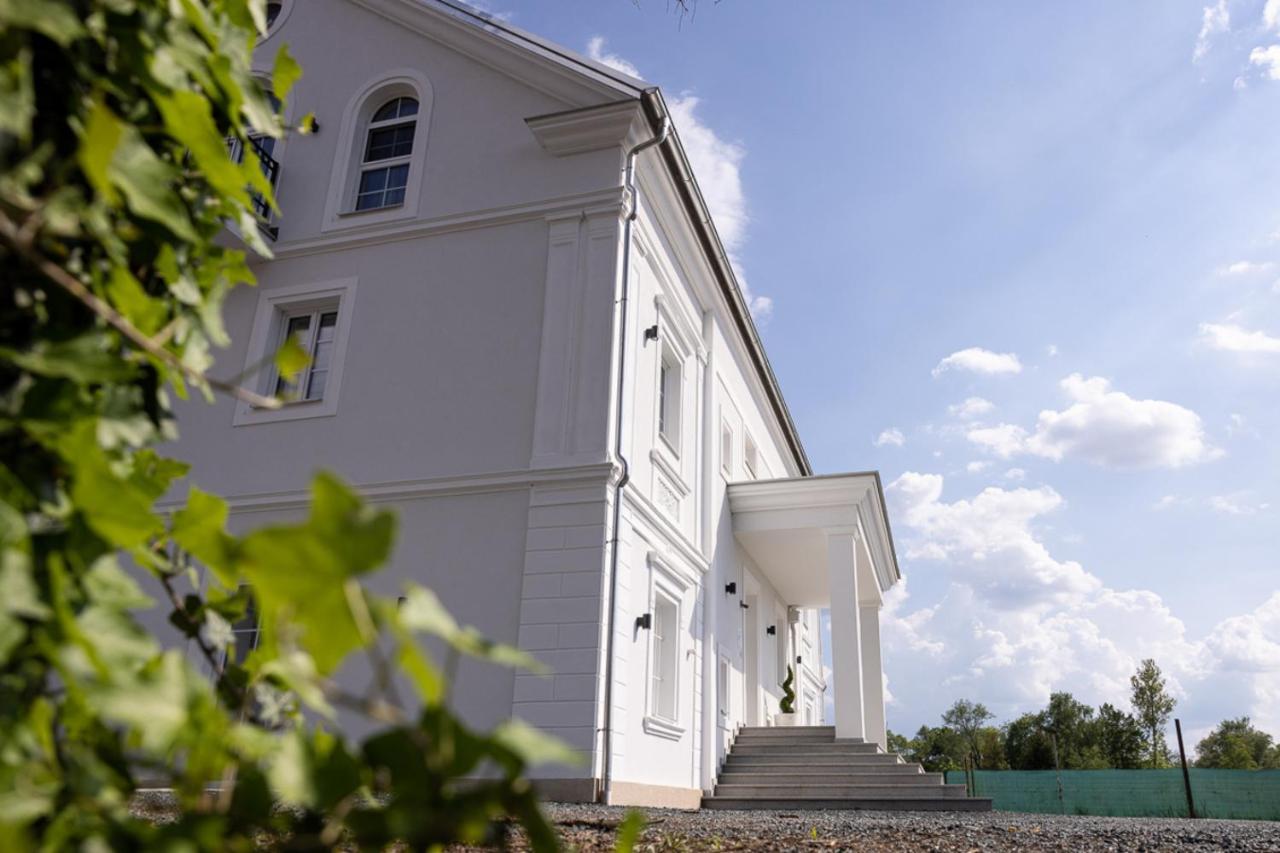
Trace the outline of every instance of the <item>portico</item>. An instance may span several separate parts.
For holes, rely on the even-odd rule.
[[[731,483],[728,489],[734,536],[787,605],[808,608],[829,607],[836,738],[860,738],[887,748],[879,621],[884,594],[900,579],[878,472]]]

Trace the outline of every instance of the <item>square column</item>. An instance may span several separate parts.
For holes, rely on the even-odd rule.
[[[865,735],[867,742],[875,742],[887,751],[887,741],[879,624],[879,606],[874,604],[859,606],[860,618],[861,658]]]
[[[862,670],[863,665],[861,617],[858,599],[856,536],[851,532],[827,533],[827,566],[830,594],[830,618],[834,691],[835,734],[837,738],[865,738],[864,710],[865,706]]]

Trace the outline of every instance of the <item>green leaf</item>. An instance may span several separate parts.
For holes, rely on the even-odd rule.
[[[546,734],[517,718],[513,718],[504,722],[493,730],[491,737],[494,741],[518,756],[528,766],[551,764],[575,766],[584,764],[584,757],[580,753],[558,739]]]
[[[100,605],[123,609],[139,609],[152,607],[155,601],[142,591],[134,579],[123,570],[113,554],[107,554],[96,560],[86,574],[84,580],[85,590],[90,599]]]
[[[134,369],[122,360],[114,349],[110,337],[96,330],[67,340],[53,341],[37,341],[31,349],[24,352],[0,347],[0,358],[5,358],[25,370],[44,376],[63,378],[82,384],[126,381],[135,373]]]
[[[24,553],[9,548],[3,555],[3,560],[0,564],[0,590],[4,591],[0,599],[0,611],[15,615],[38,620],[47,620],[51,615],[51,611],[43,599],[33,576],[30,558]]]
[[[192,486],[185,506],[174,514],[171,530],[171,535],[174,541],[212,571],[222,585],[228,588],[234,588],[238,580],[235,562],[237,542],[225,529],[229,514],[228,506],[222,498],[212,495]]]
[[[64,47],[85,34],[85,30],[74,10],[64,3],[47,0],[0,0],[0,20],[9,31],[25,28],[38,32]]]
[[[214,123],[209,100],[193,91],[181,90],[166,96],[157,96],[155,101],[164,119],[166,130],[186,147],[197,165],[217,193],[243,206],[249,203],[244,174],[238,164],[232,160],[226,144]],[[260,174],[260,170],[250,155],[245,157],[252,168]]]
[[[314,805],[318,797],[318,790],[314,779],[315,767],[314,757],[304,734],[301,730],[292,730],[281,739],[279,750],[271,761],[268,777],[273,790],[278,798],[287,804],[306,807]]]
[[[442,639],[459,652],[500,665],[521,668],[536,672],[543,672],[547,668],[534,657],[519,649],[490,640],[472,626],[460,627],[433,591],[416,585],[407,585],[405,600],[395,616],[403,626],[409,630],[428,634]]]
[[[162,526],[151,510],[151,502],[141,490],[113,472],[96,440],[96,424],[92,420],[80,422],[62,441],[60,449],[65,457],[75,465],[75,475],[71,490],[71,499],[90,527],[102,537],[120,547],[131,548],[142,546],[152,537],[162,532]]]
[[[271,81],[272,91],[277,98],[284,100],[302,74],[301,67],[289,52],[287,45],[282,45],[276,55],[273,67]]]
[[[89,183],[98,194],[109,199],[116,197],[109,176],[110,165],[123,132],[123,125],[99,98],[93,103],[86,121],[77,155],[77,159]]]
[[[310,364],[310,356],[294,336],[289,336],[276,353],[275,358],[275,363],[280,375],[286,378],[290,383],[296,383],[300,373]]]
[[[618,829],[615,842],[615,853],[632,853],[645,826],[646,821],[643,813],[635,810],[629,810]]]
[[[149,296],[129,270],[120,266],[114,266],[111,271],[106,290],[109,300],[119,312],[144,334],[150,336],[160,329],[164,322],[167,314],[164,303]]]

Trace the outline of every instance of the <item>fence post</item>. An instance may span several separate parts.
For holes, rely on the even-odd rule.
[[[1062,814],[1066,814],[1064,790],[1061,775],[1061,769],[1055,731],[1049,730],[1053,754],[1060,807]]]
[[[1180,719],[1175,719],[1175,725],[1181,761],[1182,772],[1189,813],[1189,817],[1193,819],[1197,817],[1195,809],[1186,756],[1182,732],[1180,723]]]

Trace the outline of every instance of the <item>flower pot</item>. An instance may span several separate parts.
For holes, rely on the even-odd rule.
[[[797,725],[797,713],[783,713],[779,712],[772,715],[772,722],[775,727],[793,727]]]

